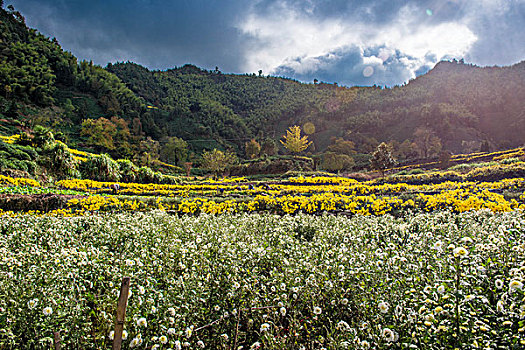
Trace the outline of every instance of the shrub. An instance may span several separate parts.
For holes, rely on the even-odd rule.
[[[107,181],[111,182],[120,180],[119,164],[107,155],[107,154],[103,154],[98,156],[90,156],[87,161],[86,161],[81,164],[81,174],[83,178],[99,181]]]
[[[151,168],[144,166],[138,169],[137,180],[140,183],[154,183],[155,181],[155,173]]]
[[[61,142],[54,142],[53,144],[45,144],[38,162],[49,171],[49,173],[60,179],[77,177],[81,176],[77,169],[77,162],[74,157],[68,149],[66,145]]]
[[[139,168],[132,162],[130,160],[124,159],[118,159],[117,163],[119,167],[119,172],[121,179],[121,181],[126,182],[132,182],[136,181],[137,176]]]

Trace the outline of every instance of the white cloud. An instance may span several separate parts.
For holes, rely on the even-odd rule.
[[[329,66],[331,61],[340,59],[346,51],[355,53],[356,47],[361,52],[362,60],[361,64],[373,66],[375,70],[384,70],[383,63],[395,54],[401,57],[395,61],[405,64],[411,78],[419,68],[429,65],[430,56],[435,61],[447,57],[463,57],[477,40],[476,35],[463,22],[432,22],[429,16],[420,16],[425,10],[413,5],[408,5],[400,9],[391,23],[366,23],[350,14],[346,18],[338,17],[315,18],[309,12],[301,11],[288,5],[284,2],[263,14],[252,12],[238,26],[241,31],[254,39],[254,45],[246,47],[244,71],[256,71],[260,69],[266,72],[272,73],[284,67],[290,69],[299,74],[306,74]],[[370,48],[382,48],[373,56],[365,51]]]

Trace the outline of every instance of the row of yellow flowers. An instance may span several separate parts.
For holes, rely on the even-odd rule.
[[[479,159],[492,157],[492,161],[497,161],[509,158],[524,156],[525,153],[523,148],[517,148],[515,149],[492,152],[479,152],[475,153],[463,154],[452,155],[449,161],[456,162],[468,162],[473,161]],[[437,166],[441,163],[437,161],[433,161],[435,162],[431,162],[395,167],[389,170],[401,170],[418,168],[423,167],[427,167],[431,165]]]
[[[513,199],[507,200],[501,195],[485,190],[472,190],[459,189],[451,191],[445,191],[435,195],[419,194],[410,199],[393,196],[381,196],[370,195],[366,196],[344,195],[333,193],[315,194],[311,196],[291,195],[276,197],[268,195],[258,195],[253,199],[245,201],[237,201],[229,200],[218,202],[204,198],[183,199],[180,203],[168,203],[159,198],[157,201],[148,203],[138,200],[119,199],[115,197],[97,195],[81,198],[71,199],[68,203],[68,208],[52,211],[46,215],[84,215],[98,211],[127,211],[160,210],[183,214],[197,214],[201,213],[216,214],[244,212],[270,212],[280,214],[291,214],[302,212],[313,214],[318,214],[324,212],[345,212],[357,215],[375,215],[394,214],[414,210],[432,211],[446,209],[456,212],[485,209],[498,212],[504,212],[516,209],[525,209],[525,205]],[[9,212],[0,212],[4,215],[14,215]],[[44,213],[30,212],[36,215]]]
[[[6,136],[0,135],[0,141],[2,141],[6,143],[13,144],[19,139],[20,135],[16,135]]]
[[[4,187],[7,186],[23,186],[36,187],[40,187],[40,183],[35,180],[27,178],[15,178],[7,176],[1,175],[0,176],[0,186]]]
[[[513,158],[523,157],[525,156],[525,152],[524,149],[519,149],[514,152],[509,153],[498,156],[493,158],[494,161],[498,161],[506,159]]]
[[[457,181],[448,181],[437,184],[426,184],[422,185],[402,183],[388,183],[380,184],[373,182],[360,182],[350,179],[333,177],[324,179],[318,178],[302,178],[290,179],[289,184],[271,183],[264,186],[258,185],[254,186],[246,183],[221,183],[213,184],[209,183],[197,184],[154,184],[120,183],[120,194],[146,196],[184,197],[193,196],[215,196],[219,194],[228,195],[234,193],[242,193],[246,195],[253,196],[260,194],[269,194],[275,196],[293,194],[310,194],[330,192],[351,195],[386,194],[409,192],[432,192],[457,189],[471,189],[475,188],[495,190],[520,190],[525,188],[525,179],[521,178],[504,179],[499,181],[491,182]],[[101,194],[110,193],[112,183],[78,179],[76,180],[65,180],[57,182],[57,186],[63,188]]]
[[[429,184],[421,185],[402,183],[388,183],[380,184],[373,181],[365,182],[358,182],[352,179],[337,177],[298,177],[291,178],[285,183],[273,183],[256,186],[250,184],[237,182],[245,179],[241,178],[229,183],[176,184],[172,185],[160,184],[120,183],[120,194],[148,196],[183,197],[190,197],[215,196],[219,194],[227,196],[233,193],[241,193],[248,196],[265,195],[277,196],[303,194],[309,195],[329,192],[350,195],[390,194],[428,192],[462,189],[467,190],[475,189],[504,190],[519,191],[525,189],[525,178],[514,178],[491,182],[457,181],[448,181],[437,184]],[[57,186],[66,189],[83,191],[95,194],[111,193],[111,182],[99,182],[91,180],[76,180],[64,180],[57,182]],[[25,178],[14,178],[6,176],[0,176],[0,186],[24,186],[41,187],[37,181]],[[483,168],[478,170],[483,173]]]
[[[446,191],[436,195],[429,195],[419,194],[413,199],[405,199],[393,196],[380,197],[373,195],[366,196],[344,195],[329,193],[316,194],[311,196],[298,196],[290,195],[279,197],[275,197],[267,195],[257,195],[253,200],[236,202],[232,200],[218,202],[204,198],[184,199],[180,204],[170,204],[158,201],[148,209],[159,209],[188,214],[206,213],[211,214],[220,214],[228,212],[242,212],[267,211],[284,214],[293,214],[300,211],[311,214],[315,213],[344,211],[362,215],[381,215],[410,209],[430,211],[445,209],[461,212],[472,210],[489,209],[493,211],[509,211],[515,209],[525,209],[525,205],[519,203],[513,199],[508,201],[501,195],[486,190],[480,191],[471,191],[460,189],[452,191]],[[139,202],[120,201],[95,195],[94,199],[69,203],[73,208],[78,204],[80,210],[85,211],[115,209],[131,211],[149,208],[146,204]]]

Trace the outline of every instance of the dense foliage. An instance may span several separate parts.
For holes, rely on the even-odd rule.
[[[499,214],[483,211],[458,214],[447,212],[416,215],[399,219],[388,216],[347,218],[331,216],[224,215],[174,218],[163,213],[105,215],[71,218],[22,216],[0,220],[1,277],[0,282],[0,347],[21,349],[50,348],[54,332],[60,331],[63,348],[97,349],[110,347],[120,280],[124,276],[131,276],[131,289],[126,315],[124,348],[179,348],[184,345],[194,348],[223,349],[251,348],[280,349],[379,349],[402,348],[439,349],[472,347],[517,349],[523,347],[524,278],[523,269],[525,262],[523,234],[525,219],[522,212]]]
[[[522,113],[525,96],[525,63],[520,63],[510,67],[491,67],[481,68],[454,61],[438,63],[433,70],[403,86],[391,88],[370,87],[350,88],[325,83],[303,84],[289,79],[251,74],[242,75],[224,74],[218,70],[209,71],[190,65],[155,72],[131,62],[110,64],[104,69],[89,62],[78,62],[74,56],[62,50],[58,43],[25,26],[24,19],[17,11],[1,9],[0,14],[0,111],[7,119],[0,129],[45,124],[61,130],[73,143],[115,156],[142,159],[141,165],[147,165],[162,154],[173,154],[173,137],[186,142],[188,149],[179,154],[201,154],[203,150],[232,150],[243,157],[246,143],[254,138],[264,150],[264,143],[279,140],[290,125],[308,126],[309,140],[314,141],[308,150],[313,153],[323,152],[338,140],[355,143],[355,162],[334,151],[325,158],[327,167],[335,169],[354,164],[362,167],[361,155],[371,153],[380,142],[390,142],[396,157],[401,161],[417,158],[437,158],[443,150],[457,152],[487,151],[521,145],[525,124]],[[180,164],[187,160],[169,156]],[[161,142],[152,148],[152,142]]]

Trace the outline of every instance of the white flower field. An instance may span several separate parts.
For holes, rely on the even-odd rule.
[[[116,308],[122,276],[132,277],[122,348],[149,349],[384,349],[523,349],[525,345],[525,277],[525,214],[521,211],[502,213],[481,211],[457,214],[446,212],[412,215],[405,218],[361,216],[351,218],[329,215],[315,216],[300,214],[293,216],[258,214],[171,216],[163,212],[110,214],[76,217],[3,216],[0,221],[0,349],[49,349],[53,347],[54,332],[59,332],[63,349],[111,349]]]

